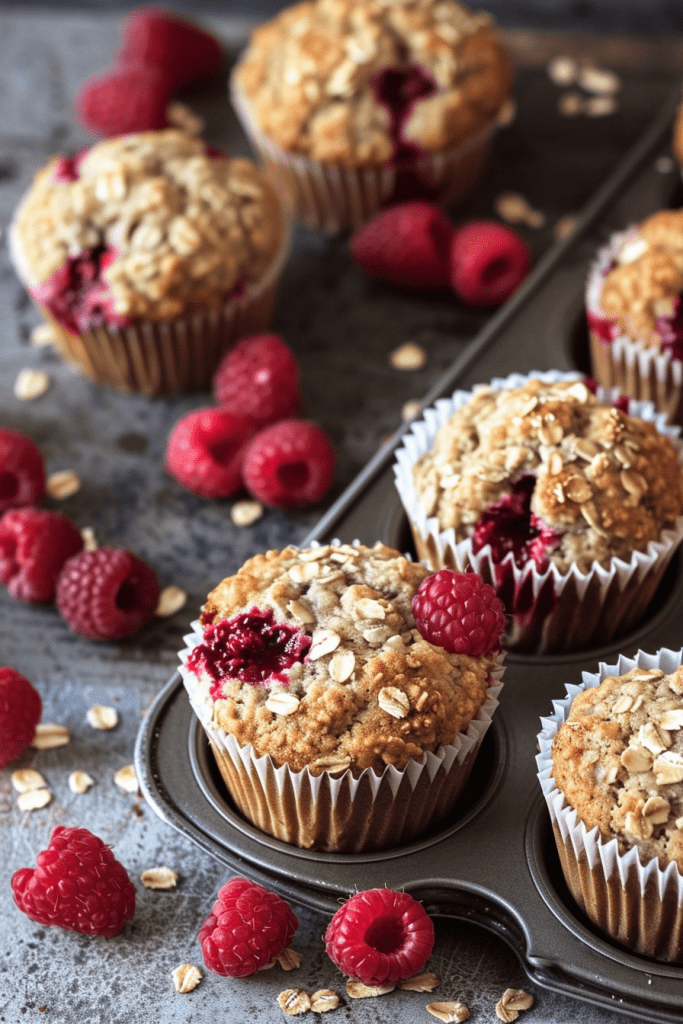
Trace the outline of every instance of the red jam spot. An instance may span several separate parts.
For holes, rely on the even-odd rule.
[[[389,66],[378,73],[373,80],[372,87],[376,100],[388,110],[390,117],[389,133],[394,147],[393,161],[396,162],[422,155],[425,151],[416,144],[403,138],[403,130],[416,101],[437,93],[437,83],[418,63],[407,67]]]
[[[222,685],[228,679],[235,679],[255,685],[265,685],[274,681],[289,683],[288,671],[294,663],[303,663],[312,639],[290,624],[275,622],[272,609],[263,610],[253,607],[250,611],[215,624],[209,623],[204,626],[204,642],[194,649],[187,662],[187,668],[199,677],[205,672],[213,681],[210,692],[213,700],[223,698]]]
[[[61,157],[55,166],[52,173],[52,181],[55,183],[70,183],[78,180],[79,174],[79,165],[90,150],[86,148],[71,156]]]
[[[205,152],[208,157],[216,159],[230,159],[230,154],[220,147],[213,145],[208,145],[207,143]]]
[[[561,532],[545,524],[530,509],[531,497],[536,479],[528,474],[514,484],[511,492],[505,494],[482,514],[476,524],[473,536],[473,550],[475,554],[485,546],[490,544],[494,563],[501,563],[508,553],[512,551],[515,564],[521,568],[532,559],[538,572],[544,572],[549,566],[547,551],[558,544],[562,536]]]
[[[589,329],[595,333],[602,341],[609,344],[619,335],[619,330],[616,324],[606,318],[597,315],[589,310],[587,313],[587,318]]]
[[[125,327],[133,323],[132,318],[122,316],[116,312],[107,282],[101,276],[117,257],[117,250],[112,247],[99,246],[72,257],[47,281],[29,290],[38,303],[45,305],[56,321],[73,335],[94,327],[103,326]]]
[[[660,336],[661,350],[669,352],[672,359],[683,360],[683,303],[680,296],[674,299],[674,314],[672,318],[659,317],[655,321],[655,327]]]

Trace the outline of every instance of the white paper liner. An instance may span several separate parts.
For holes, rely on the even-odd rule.
[[[408,842],[435,821],[441,819],[454,804],[466,782],[476,754],[492,719],[503,684],[504,654],[498,656],[485,701],[465,731],[458,734],[454,742],[412,759],[402,771],[389,764],[381,774],[366,768],[356,779],[350,769],[336,777],[325,772],[316,776],[306,768],[297,772],[284,765],[277,767],[269,755],[257,756],[251,745],[240,746],[233,736],[213,723],[213,701],[194,673],[185,668],[190,652],[203,641],[203,628],[198,620],[190,625],[194,632],[184,637],[186,648],[180,652],[180,670],[193,710],[204,728],[231,794],[247,817],[268,833],[300,847],[349,852],[382,848]],[[353,805],[362,793],[363,806],[356,811]],[[240,785],[241,794],[235,791],[234,785]]]
[[[634,551],[629,562],[614,557],[607,569],[596,563],[585,574],[574,565],[564,574],[553,563],[541,574],[532,562],[519,568],[511,552],[501,561],[514,581],[515,596],[523,603],[513,609],[506,636],[508,649],[533,653],[554,653],[606,642],[618,632],[626,630],[642,617],[678,544],[683,540],[683,519],[681,515],[672,529],[663,530],[659,540],[649,544],[646,552]],[[490,584],[496,585],[495,564],[489,544],[474,554],[470,538],[457,542],[453,527],[442,532],[436,517],[429,517],[416,492],[413,480],[413,467],[420,457],[432,447],[437,433],[455,411],[471,399],[474,393],[458,390],[450,398],[438,400],[404,436],[402,447],[397,450],[394,471],[396,486],[411,525],[419,557],[431,569],[447,567],[463,572],[469,565]],[[512,374],[505,378],[495,378],[489,383],[492,389],[510,389],[523,386],[528,380],[536,378],[546,383],[583,379],[579,372],[533,371],[527,375]],[[673,438],[683,462],[683,446],[678,439],[679,428],[667,424],[665,415],[657,412],[651,403],[632,401],[628,413],[655,423],[659,432]],[[598,396],[602,401],[615,401],[618,393],[599,389]],[[557,603],[548,611],[552,594]]]
[[[358,229],[392,199],[396,186],[398,172],[408,169],[428,190],[434,201],[448,207],[460,202],[471,191],[483,172],[494,133],[499,123],[498,117],[486,123],[467,139],[440,152],[422,156],[400,164],[350,168],[288,153],[260,130],[247,99],[239,88],[233,74],[230,85],[232,103],[246,133],[277,188],[296,216],[309,226],[330,233]]]
[[[595,379],[605,387],[613,387],[637,400],[652,402],[659,411],[665,413],[671,423],[683,424],[683,362],[656,346],[646,346],[624,335],[619,335],[607,343],[588,324],[592,368]],[[616,233],[607,245],[600,249],[589,272],[586,289],[586,309],[600,319],[611,320],[599,306],[605,275],[616,254],[631,240],[637,238],[638,230],[635,224],[624,231]]]
[[[561,725],[568,719],[573,698],[583,690],[596,687],[608,676],[620,676],[635,668],[660,670],[667,674],[674,672],[683,662],[683,650],[660,649],[655,656],[639,650],[634,659],[620,655],[617,664],[600,663],[598,674],[583,672],[581,685],[566,684],[566,698],[553,701],[554,714],[541,718],[542,730],[538,736],[539,753],[536,757],[539,779],[549,811],[566,880],[574,898],[595,924],[614,938],[639,953],[667,961],[683,959],[683,879],[674,861],[663,870],[655,857],[643,864],[635,846],[620,854],[617,839],[608,841],[601,836],[597,827],[589,831],[568,803],[552,777],[552,744]]]

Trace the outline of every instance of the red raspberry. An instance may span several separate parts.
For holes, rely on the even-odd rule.
[[[243,474],[245,485],[255,497],[271,507],[280,508],[302,507],[319,501],[331,486],[334,473],[335,451],[321,428],[310,422],[290,419],[272,425],[259,432],[249,446],[244,457]]]
[[[211,913],[199,930],[198,939],[201,945],[205,964],[209,969],[222,976],[243,977],[254,973],[288,947],[298,927],[298,920],[287,903],[274,893],[242,877],[235,877],[220,889]]]
[[[0,584],[5,585],[13,598],[32,603],[41,603],[54,599],[57,578],[66,560],[83,548],[83,542],[80,532],[72,522],[60,513],[28,507],[8,510],[0,519]]]
[[[235,415],[250,420],[257,429],[286,418],[296,416],[301,406],[300,373],[298,364],[293,354],[282,338],[275,334],[263,334],[243,339],[222,359],[214,378],[214,393],[218,404]]]
[[[439,292],[449,288],[449,255],[453,229],[447,217],[439,207],[425,201],[412,201],[395,205],[379,213],[351,238],[352,255],[360,267],[368,273],[398,286],[419,291]]]
[[[450,652],[477,657],[499,651],[501,634],[505,626],[505,617],[502,604],[498,598],[494,589],[473,572],[460,573],[446,568],[427,576],[419,586],[412,600],[412,609],[418,631],[429,642]]]
[[[495,222],[479,221],[468,224],[454,231],[451,247],[451,261],[450,278],[453,289],[462,301],[475,306],[494,306],[503,303],[520,285],[528,273],[531,263],[531,255],[525,242],[515,231]]]
[[[254,426],[247,420],[225,409],[217,408],[206,408],[189,413],[176,423],[169,437],[165,457],[166,469],[181,485],[193,493],[205,498],[224,498],[234,493],[242,487],[242,467],[246,446],[254,434]]]
[[[81,89],[77,98],[77,109],[80,120],[87,129],[107,137],[162,128],[167,125],[166,110],[174,90],[174,85],[162,72],[153,67],[138,64],[118,67],[88,81]]]
[[[122,46],[117,59],[117,65],[132,64],[143,64],[155,67],[163,72],[165,79],[171,83],[173,91],[210,78],[222,66],[224,59],[224,49],[216,37],[195,24],[169,12],[152,8],[141,8],[128,15],[124,22]]]
[[[42,701],[40,695],[25,677],[10,667],[0,667],[0,768],[4,768],[23,753],[30,745],[42,713]]]
[[[47,848],[36,856],[37,868],[21,868],[13,874],[11,881],[15,902],[19,909],[33,920],[42,925],[54,925],[84,934],[111,937],[118,934],[135,913],[135,889],[125,870],[102,840],[86,829],[58,826],[53,831]]]
[[[359,892],[347,901],[334,915],[325,933],[326,952],[335,965],[346,974],[358,978],[367,985],[385,985],[407,978],[422,970],[432,952],[434,941],[434,931],[432,922],[421,904],[408,894],[384,888]]]
[[[45,490],[45,472],[43,458],[39,450],[30,439],[18,431],[3,427],[0,431],[0,514],[10,508],[28,505],[37,505],[43,497]]]
[[[148,565],[132,553],[122,548],[105,548],[92,551],[83,551],[66,562],[57,582],[56,599],[58,609],[72,631],[92,640],[118,639],[134,634],[152,618],[158,602],[160,590],[156,575]]]

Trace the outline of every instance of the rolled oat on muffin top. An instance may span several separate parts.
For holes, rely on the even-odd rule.
[[[494,654],[480,657],[452,654],[425,641],[415,627],[410,601],[428,571],[380,543],[373,548],[344,544],[300,550],[290,547],[254,557],[209,595],[201,617],[205,641],[194,648],[184,666],[199,678],[206,702],[212,702],[212,722],[243,745],[251,744],[257,757],[268,753],[277,765],[287,764],[294,772],[308,767],[313,775],[350,768],[355,775],[370,767],[382,771],[388,764],[402,770],[411,759],[453,742],[459,733],[466,730],[486,700],[497,658]]]
[[[644,551],[683,513],[683,472],[673,440],[659,433],[653,423],[631,416],[612,405],[599,401],[582,380],[545,382],[532,378],[524,386],[498,390],[483,386],[440,427],[432,448],[420,457],[412,470],[419,502],[443,531],[454,528],[456,542],[471,538],[474,553],[490,544],[495,563],[512,551],[515,565],[534,564],[540,573],[553,563],[564,574],[574,565],[584,572],[595,562],[607,567],[613,558],[628,560],[634,551]]]

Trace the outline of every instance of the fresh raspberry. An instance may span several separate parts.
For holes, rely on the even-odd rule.
[[[134,64],[143,64],[155,67],[161,71],[174,90],[198,83],[213,76],[222,66],[224,59],[224,48],[216,37],[197,25],[169,12],[152,8],[141,8],[128,15],[124,22],[122,46],[117,59],[117,65]]]
[[[3,768],[16,759],[30,746],[42,712],[42,701],[40,695],[25,677],[10,667],[0,667],[0,768]]]
[[[43,457],[33,442],[19,431],[7,428],[0,428],[0,514],[10,508],[28,505],[37,505],[43,497],[45,490],[45,473]]]
[[[200,928],[198,938],[201,945],[205,964],[209,969],[222,976],[243,977],[253,974],[289,946],[298,927],[298,920],[287,903],[274,893],[242,877],[236,877],[220,888],[211,913]]]
[[[367,985],[385,985],[407,978],[422,970],[432,952],[434,941],[434,931],[432,922],[421,904],[408,894],[384,888],[363,891],[350,898],[334,915],[325,933],[326,952],[335,965],[346,974],[358,978]]]
[[[243,467],[244,483],[253,496],[272,507],[279,508],[302,507],[319,501],[331,486],[334,474],[335,451],[321,428],[310,422],[290,419],[269,426],[257,434],[246,451]]]
[[[449,569],[442,569],[425,578],[419,586],[412,600],[412,609],[418,631],[429,642],[450,652],[476,657],[500,651],[500,637],[505,625],[503,606],[494,589],[473,572],[460,573]]]
[[[160,590],[156,575],[148,565],[126,549],[105,547],[94,551],[83,551],[66,562],[57,582],[56,599],[58,609],[72,631],[92,640],[120,639],[134,634],[152,618],[158,602]]]
[[[418,291],[439,292],[449,287],[449,257],[453,229],[447,217],[439,207],[425,201],[416,200],[395,205],[379,213],[351,238],[351,252],[356,262],[367,273],[401,287]]]
[[[14,598],[31,603],[41,603],[54,599],[57,578],[66,560],[83,549],[83,541],[79,530],[69,519],[57,512],[26,507],[8,510],[0,519],[0,581]]]
[[[450,278],[453,289],[462,301],[475,306],[494,306],[503,303],[520,285],[528,273],[531,263],[531,255],[525,242],[517,233],[507,227],[492,221],[477,221],[465,225],[454,232],[451,247],[451,265]]]
[[[80,120],[87,129],[107,137],[162,128],[167,125],[166,110],[174,90],[174,84],[158,69],[140,64],[131,64],[111,70],[86,82],[77,96],[77,109]]]
[[[234,415],[248,419],[259,429],[280,420],[296,416],[301,406],[300,373],[298,364],[293,354],[282,338],[275,334],[264,334],[245,338],[226,354],[219,366],[214,378],[214,393],[218,404]]]
[[[54,925],[84,934],[111,937],[119,933],[135,912],[135,889],[125,870],[102,840],[86,829],[58,826],[53,831],[47,848],[36,856],[36,868],[23,868],[16,871],[11,880],[15,903],[21,911],[39,924]]]
[[[251,422],[223,408],[204,408],[187,414],[176,423],[169,437],[165,457],[166,469],[181,485],[193,493],[205,498],[224,498],[238,491],[242,485],[242,466],[246,446],[254,434],[255,428]]]

